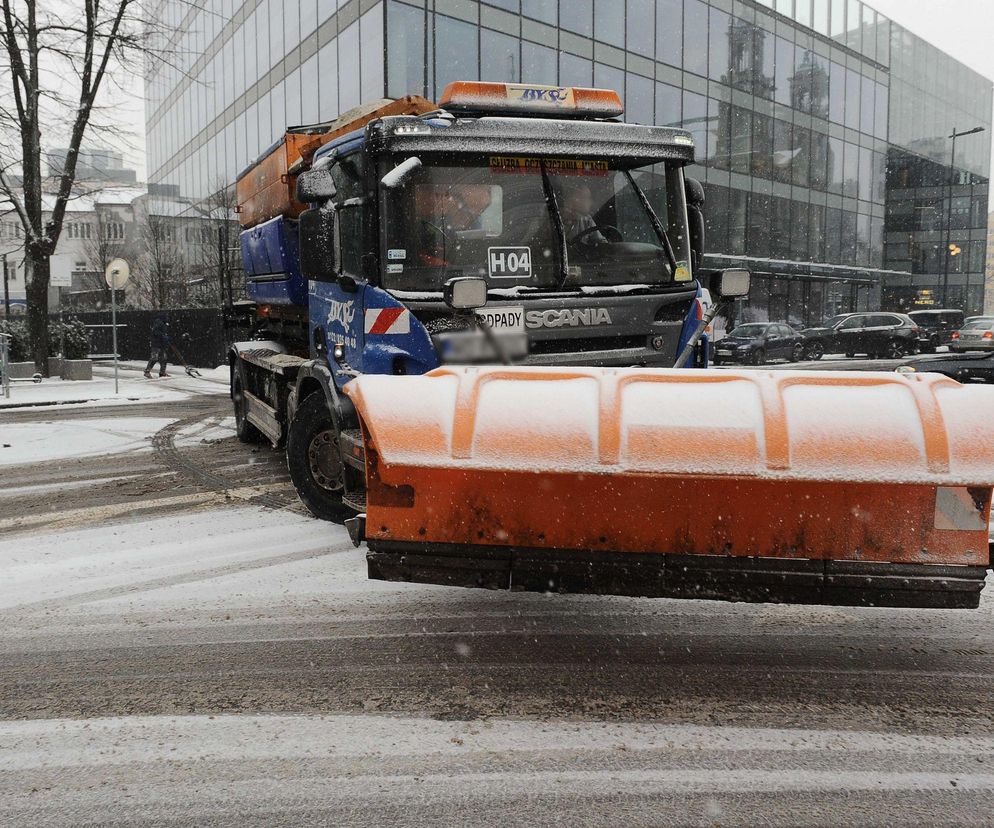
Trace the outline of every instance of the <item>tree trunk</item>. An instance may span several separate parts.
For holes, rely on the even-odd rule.
[[[26,279],[30,279],[26,291],[28,310],[28,326],[36,370],[46,377],[48,376],[48,359],[50,346],[48,321],[49,309],[48,295],[50,276],[50,256],[30,252],[30,246],[26,254]]]

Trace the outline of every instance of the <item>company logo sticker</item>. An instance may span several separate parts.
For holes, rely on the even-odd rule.
[[[332,300],[329,304],[329,309],[326,322],[328,326],[338,325],[346,329],[350,327],[355,317],[356,309],[353,303]]]

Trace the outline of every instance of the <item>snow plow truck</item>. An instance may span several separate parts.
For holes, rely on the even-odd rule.
[[[236,188],[252,335],[230,349],[231,390],[239,439],[285,446],[290,475],[303,502],[317,517],[345,522],[357,547],[364,542],[370,578],[499,589],[812,604],[976,608],[990,563],[988,533],[994,472],[994,402],[990,388],[966,387],[939,375],[708,369],[706,326],[720,304],[746,294],[750,275],[742,271],[704,272],[704,192],[684,171],[694,160],[694,138],[684,130],[625,123],[619,95],[607,90],[468,82],[449,84],[437,105],[417,96],[374,102],[345,113],[334,122],[291,129],[239,177]]]

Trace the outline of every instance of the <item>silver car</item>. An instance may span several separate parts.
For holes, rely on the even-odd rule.
[[[994,351],[994,317],[980,317],[967,322],[959,331],[953,333],[949,348],[952,352],[979,351]]]

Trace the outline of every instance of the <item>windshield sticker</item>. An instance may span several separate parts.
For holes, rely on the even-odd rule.
[[[386,268],[388,274],[399,274],[403,273],[404,269],[404,265],[400,263],[393,263],[387,265],[387,270]]]
[[[686,261],[678,261],[674,276],[675,281],[680,282],[691,281],[691,274],[688,262]]]
[[[532,277],[532,263],[531,251],[529,247],[489,247],[488,255],[489,274],[491,278],[501,278],[524,279]]]
[[[396,261],[397,260],[404,261],[407,257],[407,253],[406,249],[388,249],[388,259]]]
[[[562,175],[593,176],[602,177],[608,175],[610,169],[607,161],[584,159],[556,158],[543,160],[546,168],[551,174]],[[507,173],[540,174],[542,159],[535,157],[507,156],[490,156],[489,165],[492,172]]]

